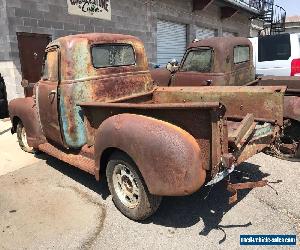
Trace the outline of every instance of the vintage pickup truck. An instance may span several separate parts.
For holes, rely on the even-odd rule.
[[[287,86],[288,88],[285,95],[284,108],[285,125],[281,135],[276,143],[271,147],[271,153],[281,158],[289,159],[300,158],[300,77],[281,77],[267,76],[256,78],[253,60],[253,51],[252,44],[249,39],[241,37],[217,37],[194,42],[190,44],[180,64],[178,65],[167,65],[167,67],[151,70],[152,77],[159,86],[260,86]]]
[[[20,147],[28,152],[41,151],[79,168],[95,176],[97,180],[106,175],[109,188],[116,206],[123,214],[134,220],[141,220],[147,218],[157,210],[162,196],[175,196],[188,195],[197,191],[208,181],[207,185],[213,185],[231,173],[237,165],[272,144],[277,137],[283,125],[283,100],[285,87],[172,87],[162,88],[154,85],[149,71],[143,43],[135,37],[115,34],[80,34],[57,39],[48,45],[43,75],[40,81],[35,85],[33,97],[15,99],[9,103],[10,116],[12,124],[12,133],[17,132]],[[245,188],[254,187],[253,183],[246,183]],[[255,186],[263,186],[266,182],[257,182]],[[231,191],[235,192],[234,186],[229,186]]]

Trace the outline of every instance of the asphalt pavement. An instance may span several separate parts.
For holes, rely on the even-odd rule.
[[[238,201],[235,205],[228,205],[229,194],[225,189],[225,183],[220,183],[211,189],[205,188],[190,196],[184,197],[165,197],[159,209],[155,215],[143,222],[134,222],[123,216],[114,206],[105,181],[99,183],[95,181],[94,177],[45,154],[33,155],[24,153],[18,148],[15,135],[9,133],[10,122],[0,122],[0,249],[241,249],[238,238],[242,234],[297,234],[299,248],[300,224],[300,163],[281,160],[260,153],[239,167],[244,173],[234,173],[232,181],[243,181],[267,179],[271,182],[272,187],[265,187],[252,190],[246,190],[239,192]],[[258,246],[250,249],[260,249]],[[281,246],[277,249],[287,249]],[[275,249],[265,247],[262,249]]]

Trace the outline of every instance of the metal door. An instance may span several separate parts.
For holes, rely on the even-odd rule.
[[[47,139],[57,143],[63,146],[63,141],[62,139],[59,120],[58,109],[58,95],[59,73],[59,50],[55,48],[48,51],[46,56],[45,67],[43,75],[41,80],[39,81],[37,89],[37,98],[39,113],[40,120],[43,132]]]
[[[167,64],[172,58],[176,59],[180,62],[185,52],[187,43],[187,36],[186,25],[182,24],[179,24],[171,22],[159,20],[157,23],[157,64],[162,66]]]
[[[22,78],[28,80],[29,83],[35,83],[39,81],[41,77],[42,68],[45,52],[46,47],[51,40],[50,36],[45,34],[23,33],[17,33],[19,52],[20,61],[22,74]],[[26,89],[25,96],[32,96],[32,89]]]

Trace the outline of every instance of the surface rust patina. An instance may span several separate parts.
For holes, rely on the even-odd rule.
[[[47,153],[94,175],[99,181],[110,157],[116,151],[126,153],[137,166],[151,194],[167,196],[188,195],[200,189],[207,179],[214,181],[218,174],[238,166],[238,164],[271,145],[276,139],[283,125],[283,99],[286,87],[206,87],[202,88],[192,87],[158,87],[154,84],[149,71],[143,43],[138,39],[132,36],[112,34],[83,34],[59,38],[48,45],[44,76],[35,86],[33,97],[14,99],[9,106],[11,120],[13,124],[12,132],[16,132],[17,123],[21,120],[28,135],[28,145]],[[131,45],[135,54],[135,63],[127,66],[120,66],[97,68],[93,67],[91,49],[98,44],[115,45]]]
[[[284,111],[285,125],[278,140],[273,148],[271,153],[281,158],[289,159],[290,158],[300,158],[300,77],[274,76],[265,76],[255,79],[255,70],[253,62],[253,48],[249,39],[241,37],[219,37],[201,40],[190,44],[178,68],[176,66],[174,71],[163,68],[151,70],[151,74],[156,83],[161,86],[287,86],[284,103]],[[184,65],[187,60],[188,54],[205,49],[210,49],[212,52],[212,58],[209,70],[201,71],[184,70]],[[237,47],[245,47],[249,48],[248,60],[239,63],[235,63],[234,58],[234,49]],[[252,106],[259,108],[253,100]],[[198,57],[195,63],[200,62],[200,57]]]
[[[238,46],[244,47],[245,46],[249,47],[249,58],[253,58],[253,52],[252,45],[249,39],[241,37],[228,38],[224,39],[223,37],[215,37],[194,42],[189,45],[185,54],[182,59],[181,63],[176,71],[171,72],[165,68],[156,69],[151,71],[152,76],[159,86],[234,86],[246,85],[244,84],[255,80],[255,70],[252,59],[242,63],[234,64],[234,48]],[[209,49],[211,52],[211,64],[209,68],[204,71],[188,71],[184,70],[183,66],[190,52],[196,52],[203,49]]]

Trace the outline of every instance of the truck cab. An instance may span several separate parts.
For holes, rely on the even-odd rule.
[[[228,38],[218,37],[193,42],[190,44],[179,66],[172,71],[172,68],[166,69],[156,69],[151,71],[151,75],[158,85],[163,86],[240,86],[255,80],[255,71],[252,60],[253,56],[253,51],[251,42],[247,38],[237,37]]]
[[[67,148],[81,148],[86,142],[86,138],[83,118],[83,114],[80,107],[75,104],[78,102],[90,101],[99,102],[108,102],[127,96],[131,96],[150,91],[153,87],[152,79],[148,70],[147,57],[145,56],[144,49],[140,41],[136,38],[131,36],[108,34],[102,34],[100,37],[95,34],[87,34],[83,35],[70,36],[58,39],[47,46],[44,70],[41,80],[36,84],[35,99],[38,109],[48,112],[38,112],[39,119],[44,136],[48,139]]]

